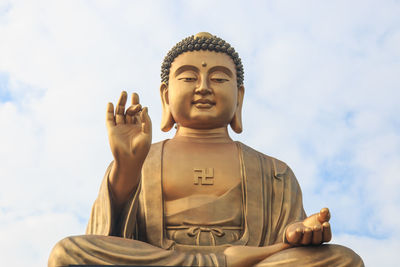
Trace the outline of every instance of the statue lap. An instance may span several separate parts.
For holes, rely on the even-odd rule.
[[[318,246],[311,246],[297,247],[284,250],[274,254],[254,266],[259,267],[274,267],[283,266],[287,267],[304,266],[310,267],[325,266],[345,266],[360,267],[364,266],[362,259],[352,250],[344,246],[333,244],[326,244]]]
[[[67,266],[76,264],[83,265],[114,265],[171,266],[225,266],[225,257],[222,252],[216,253],[212,253],[188,252],[176,250],[166,250],[141,241],[113,236],[91,235],[82,235],[78,236],[73,236],[65,238],[57,243],[51,252],[48,263],[48,267],[56,267]]]
[[[141,241],[111,236],[91,235],[76,236],[68,237],[58,242],[52,251],[49,260],[49,267],[54,267],[67,266],[71,264],[104,265],[121,264],[132,265],[184,266],[225,266],[225,259],[222,252],[216,253],[195,253],[173,250],[166,250]],[[351,266],[353,267],[364,266],[363,262],[359,256],[350,249],[343,246],[331,244],[327,244],[319,246],[296,247],[284,250],[273,255],[267,258],[255,265],[256,267],[295,266]],[[90,254],[86,253],[90,250]]]

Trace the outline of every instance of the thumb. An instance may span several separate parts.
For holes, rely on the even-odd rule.
[[[152,130],[152,125],[151,120],[148,114],[148,108],[146,107],[145,106],[140,114],[140,118],[142,123],[142,132],[147,134],[151,134]]]
[[[318,220],[321,224],[325,222],[328,222],[330,219],[330,212],[328,208],[322,208],[319,213],[318,216]]]

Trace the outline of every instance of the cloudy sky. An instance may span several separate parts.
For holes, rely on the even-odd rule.
[[[163,57],[174,44],[187,36],[202,31],[208,31],[229,41],[240,54],[245,68],[244,133],[231,136],[264,153],[286,161],[295,173],[303,190],[305,210],[310,214],[327,205],[332,212],[333,242],[349,246],[363,258],[367,266],[395,266],[400,248],[400,13],[399,0],[387,1],[220,1],[17,1],[0,0],[0,256],[3,266],[45,266],[52,246],[63,237],[83,233],[104,172],[112,157],[108,144],[104,119],[107,101],[116,101],[121,91],[138,92],[144,105],[148,106],[153,123],[154,141],[170,138],[174,132],[162,133],[159,129],[161,114],[159,95],[159,70]]]

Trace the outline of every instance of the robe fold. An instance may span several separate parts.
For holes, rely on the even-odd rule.
[[[180,245],[167,237],[163,204],[162,179],[162,164],[164,141],[152,145],[142,168],[141,181],[137,189],[126,204],[119,216],[113,211],[112,193],[109,187],[108,178],[112,164],[107,170],[101,186],[99,194],[93,206],[86,233],[88,235],[65,238],[53,250],[48,266],[61,266],[71,264],[119,264],[142,265],[195,266],[226,266],[223,251],[229,246],[235,245],[254,246],[266,246],[282,242],[286,226],[296,221],[300,221],[306,218],[302,202],[302,194],[298,183],[292,171],[284,162],[265,155],[237,141],[242,174],[243,212],[243,232],[240,238],[232,243],[213,246]],[[282,252],[276,261],[278,266],[301,266],[300,262],[284,265],[279,265],[290,257],[285,251],[297,253],[296,247]],[[340,246],[325,245],[325,251],[320,256],[320,260],[328,258],[326,253],[330,254]],[[363,266],[360,258],[361,263],[357,265],[353,262],[349,265],[342,266]],[[339,266],[337,257],[331,266]],[[312,254],[317,262],[317,254],[314,250]],[[276,266],[265,261],[266,266]]]

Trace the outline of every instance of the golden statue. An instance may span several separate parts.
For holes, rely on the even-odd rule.
[[[53,248],[49,260],[49,266],[67,266],[72,264],[103,265],[117,264],[132,265],[205,266],[364,266],[361,258],[351,250],[343,246],[322,244],[331,240],[330,215],[327,207],[308,218],[304,212],[300,187],[292,171],[284,162],[265,155],[229,137],[227,129],[229,124],[236,133],[242,132],[241,112],[244,93],[242,63],[237,53],[227,42],[208,33],[200,33],[183,40],[170,50],[162,66],[160,93],[163,107],[162,130],[167,132],[176,124],[178,128],[173,139],[151,145],[152,128],[146,107],[142,108],[137,94],[133,94],[131,105],[125,110],[128,95],[123,91],[115,109],[112,103],[108,103],[106,120],[110,145],[114,160],[107,169],[98,197],[95,201],[85,235],[68,237],[62,240]]]

